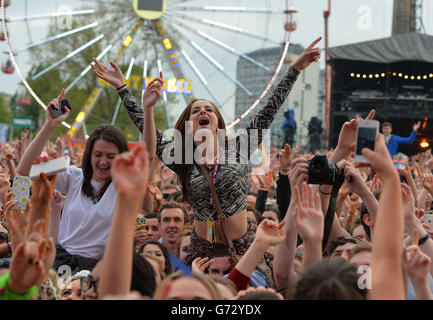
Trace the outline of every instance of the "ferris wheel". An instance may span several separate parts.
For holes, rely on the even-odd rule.
[[[142,93],[153,76],[163,72],[165,81],[162,99],[167,120],[171,111],[167,96],[175,93],[187,102],[196,96],[214,101],[221,109],[231,127],[236,125],[263,101],[263,97],[271,91],[286,59],[290,34],[297,28],[292,16],[296,11],[289,0],[238,0],[235,7],[232,1],[220,0],[56,0],[47,12],[41,13],[38,8],[24,0],[0,0],[3,31],[0,38],[6,43],[8,58],[1,68],[4,74],[17,74],[31,96],[46,110],[46,105],[27,81],[19,66],[29,63],[20,58],[27,50],[55,42],[62,46],[62,42],[74,43],[75,47],[61,58],[31,76],[31,80],[42,78],[51,71],[98,44],[102,49],[96,58],[104,62],[113,61],[128,66],[124,74],[129,87]],[[239,59],[245,60],[252,65],[267,72],[269,79],[263,89],[258,92],[251,90],[236,78],[236,64]],[[73,137],[85,123],[87,117],[103,91],[108,89],[108,84],[98,79],[91,94],[71,123],[62,123],[69,129],[68,134]],[[281,54],[273,69],[247,54],[266,47],[281,47]],[[233,105],[236,90],[241,90],[247,94],[251,102],[238,118],[228,117],[226,111],[227,106]],[[53,21],[57,19],[60,31],[56,34],[37,40],[32,32],[34,23]],[[69,75],[66,93],[79,84],[81,80],[92,75],[90,60],[78,74]],[[75,43],[75,37],[86,30],[93,30],[95,37],[86,43]],[[24,3],[23,15],[8,15],[8,11],[18,2]],[[20,48],[16,45],[18,37],[23,37],[23,33],[27,34],[28,43]],[[111,119],[114,125],[121,103],[120,98]],[[280,26],[280,33],[275,33],[275,27],[271,28],[275,20]],[[72,27],[73,19],[79,19],[80,25]],[[134,70],[138,65],[142,71],[138,76]],[[21,22],[21,31],[13,27]]]

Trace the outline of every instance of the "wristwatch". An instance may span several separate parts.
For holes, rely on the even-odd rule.
[[[430,234],[427,232],[425,236],[419,239],[418,244],[419,247],[421,245],[430,238]]]

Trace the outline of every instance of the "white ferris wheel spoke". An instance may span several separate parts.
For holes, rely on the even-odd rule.
[[[185,50],[181,50],[181,54],[183,55],[185,59],[191,67],[194,72],[200,80],[204,87],[212,97],[217,103],[218,105],[222,107],[221,101],[218,98],[209,85],[209,84],[203,75],[193,61],[189,56]]]
[[[67,94],[78,82],[80,80],[90,71],[92,65],[96,64],[92,61],[68,86],[65,90]],[[126,33],[123,31],[121,36],[120,36],[109,44],[108,46],[104,48],[102,52],[96,57],[97,60],[101,60],[108,52],[110,52],[113,47],[115,42],[116,42],[121,38],[127,36],[123,34]],[[131,28],[128,25],[127,28]],[[128,31],[129,35],[130,31]]]
[[[181,4],[182,3],[186,3],[196,1],[194,0],[174,0],[170,2],[168,2],[168,4],[170,7],[175,6],[177,6]]]
[[[91,46],[95,43],[104,38],[104,34],[100,34],[100,35],[96,37],[82,46],[75,50],[45,69],[40,72],[32,77],[32,81],[38,78],[63,63],[82,51]]]
[[[17,50],[15,51],[17,52],[21,52],[37,46],[39,46],[50,42],[56,40],[60,39],[79,32],[92,28],[96,27],[99,23],[95,22],[94,23],[81,27],[65,32],[37,42],[28,45],[24,47]]]
[[[185,11],[192,11],[207,12],[205,11],[214,12],[225,12],[246,13],[260,13],[281,14],[285,13],[281,10],[277,9],[265,8],[259,8],[241,7],[219,6],[183,6],[179,5],[167,10],[167,12],[172,11],[177,11],[181,9]]]
[[[145,84],[145,80],[147,76],[147,73],[148,61],[149,60],[145,59],[143,65],[143,79],[142,77],[143,82],[143,86],[141,98],[141,102],[143,99],[146,85]]]
[[[244,29],[238,27],[223,23],[207,19],[202,19],[183,14],[179,14],[171,12],[166,15],[171,16],[181,19],[185,21],[194,21],[201,24],[210,25],[218,28],[227,30],[255,38],[279,45],[281,44],[281,42],[261,34],[257,33]]]
[[[201,54],[207,59],[223,74],[232,82],[237,85],[246,93],[250,96],[253,96],[252,92],[246,88],[243,84],[227,72],[221,64],[220,64],[208,53],[197,44],[193,41],[190,41],[190,44]]]
[[[96,63],[92,62],[82,71],[78,77],[73,80],[65,90],[66,93],[68,93],[78,82],[80,80],[84,77],[91,68],[91,65],[93,65]],[[98,60],[102,59],[112,48],[113,46],[114,45],[110,44],[95,58]]]
[[[264,65],[258,61],[245,54],[241,52],[221,41],[212,37],[204,32],[200,30],[193,30],[195,29],[187,26],[183,23],[179,21],[176,25],[177,26],[181,26],[186,29],[187,29],[191,32],[197,33],[199,35],[205,39],[210,41],[220,47],[235,55],[244,59],[256,65],[262,69],[268,72],[271,71],[270,68]]]
[[[91,14],[95,13],[95,10],[82,10],[80,11],[57,12],[46,14],[42,14],[26,16],[14,16],[7,18],[6,17],[7,22],[12,22],[28,20],[45,19],[55,17],[65,16],[74,15],[80,15]]]
[[[163,102],[166,116],[167,128],[171,127],[169,125],[168,107],[167,102],[167,95],[166,91],[163,91],[162,94],[163,98]],[[159,74],[164,71],[162,69],[162,64],[160,59],[158,57],[157,61],[158,73]]]
[[[111,124],[114,125],[119,111],[122,100],[119,97],[118,100],[115,111],[112,118]],[[135,57],[132,57],[126,73],[125,78],[127,80],[129,80],[135,61]]]

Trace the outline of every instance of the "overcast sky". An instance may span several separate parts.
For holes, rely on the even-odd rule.
[[[330,46],[335,46],[386,37],[391,35],[393,0],[333,0],[330,21]],[[229,24],[258,33],[264,34],[274,39],[282,40],[284,36],[283,26],[284,22],[284,15],[279,15],[216,13],[193,13],[197,17],[202,17]],[[327,7],[328,0],[293,0],[293,5],[299,12],[296,17],[298,28],[291,36],[291,41],[306,46],[318,36],[324,35],[324,27],[323,12]],[[24,22],[9,23],[9,28],[12,45],[15,50],[28,44],[31,38],[33,42],[46,38],[48,20],[34,20],[29,23],[31,32],[29,36]],[[273,45],[210,27],[197,25],[206,33],[223,40],[229,45],[243,52],[248,52]],[[196,52],[192,52],[192,58],[196,60],[199,68],[203,69],[204,76],[213,83],[213,90],[217,92],[228,91],[220,98],[227,101],[229,109],[233,108],[234,102],[232,89],[234,85],[224,77],[217,77],[215,70],[212,66],[206,65],[202,57]],[[28,0],[28,15],[56,12],[61,5],[69,5],[72,10],[78,10],[83,3],[92,3],[92,0]],[[199,0],[188,2],[192,5],[219,5],[234,6],[257,7],[269,7],[277,9],[285,9],[285,0],[239,0],[235,2],[231,0]],[[225,67],[229,73],[235,74],[236,62],[237,58],[196,36],[192,36],[190,32],[182,30],[184,35],[197,42]],[[0,73],[1,92],[11,94],[15,93],[19,79],[17,73],[10,75]],[[424,23],[427,34],[433,34],[433,1],[424,0]],[[12,4],[7,10],[8,17],[24,15],[24,0],[12,0]],[[24,74],[30,69],[29,58],[24,52],[18,56],[17,60]],[[199,95],[205,96],[209,93],[200,88]],[[0,43],[1,51],[6,51],[5,43]],[[0,60],[5,63],[7,57],[5,53]],[[89,23],[94,19],[89,15]],[[324,67],[324,57],[320,64]]]

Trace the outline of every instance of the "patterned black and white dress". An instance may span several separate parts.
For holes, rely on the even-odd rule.
[[[287,97],[300,73],[290,66],[287,73],[270,96],[265,106],[256,114],[247,128],[242,133],[237,135],[234,143],[228,143],[227,149],[221,151],[224,155],[219,164],[216,177],[216,190],[224,215],[231,216],[246,209],[247,205],[248,181],[248,160],[262,140],[262,130],[269,129],[279,109]],[[211,192],[207,180],[198,168],[194,166],[189,180],[190,200],[194,213],[194,219],[198,221],[204,221],[208,219],[217,220],[216,214],[209,218],[210,210],[209,201]],[[130,91],[126,88],[118,93],[130,117],[141,133],[144,121],[142,107],[136,102]],[[162,161],[167,158],[162,155],[165,151],[173,156],[175,152],[175,143],[157,130],[157,141],[156,154]],[[250,236],[243,240],[241,246],[235,239],[234,244],[238,254],[242,254],[246,251],[254,237],[255,226],[253,226],[250,220],[249,225]],[[165,163],[171,170],[178,172],[179,164]],[[213,173],[213,164],[210,169]]]

